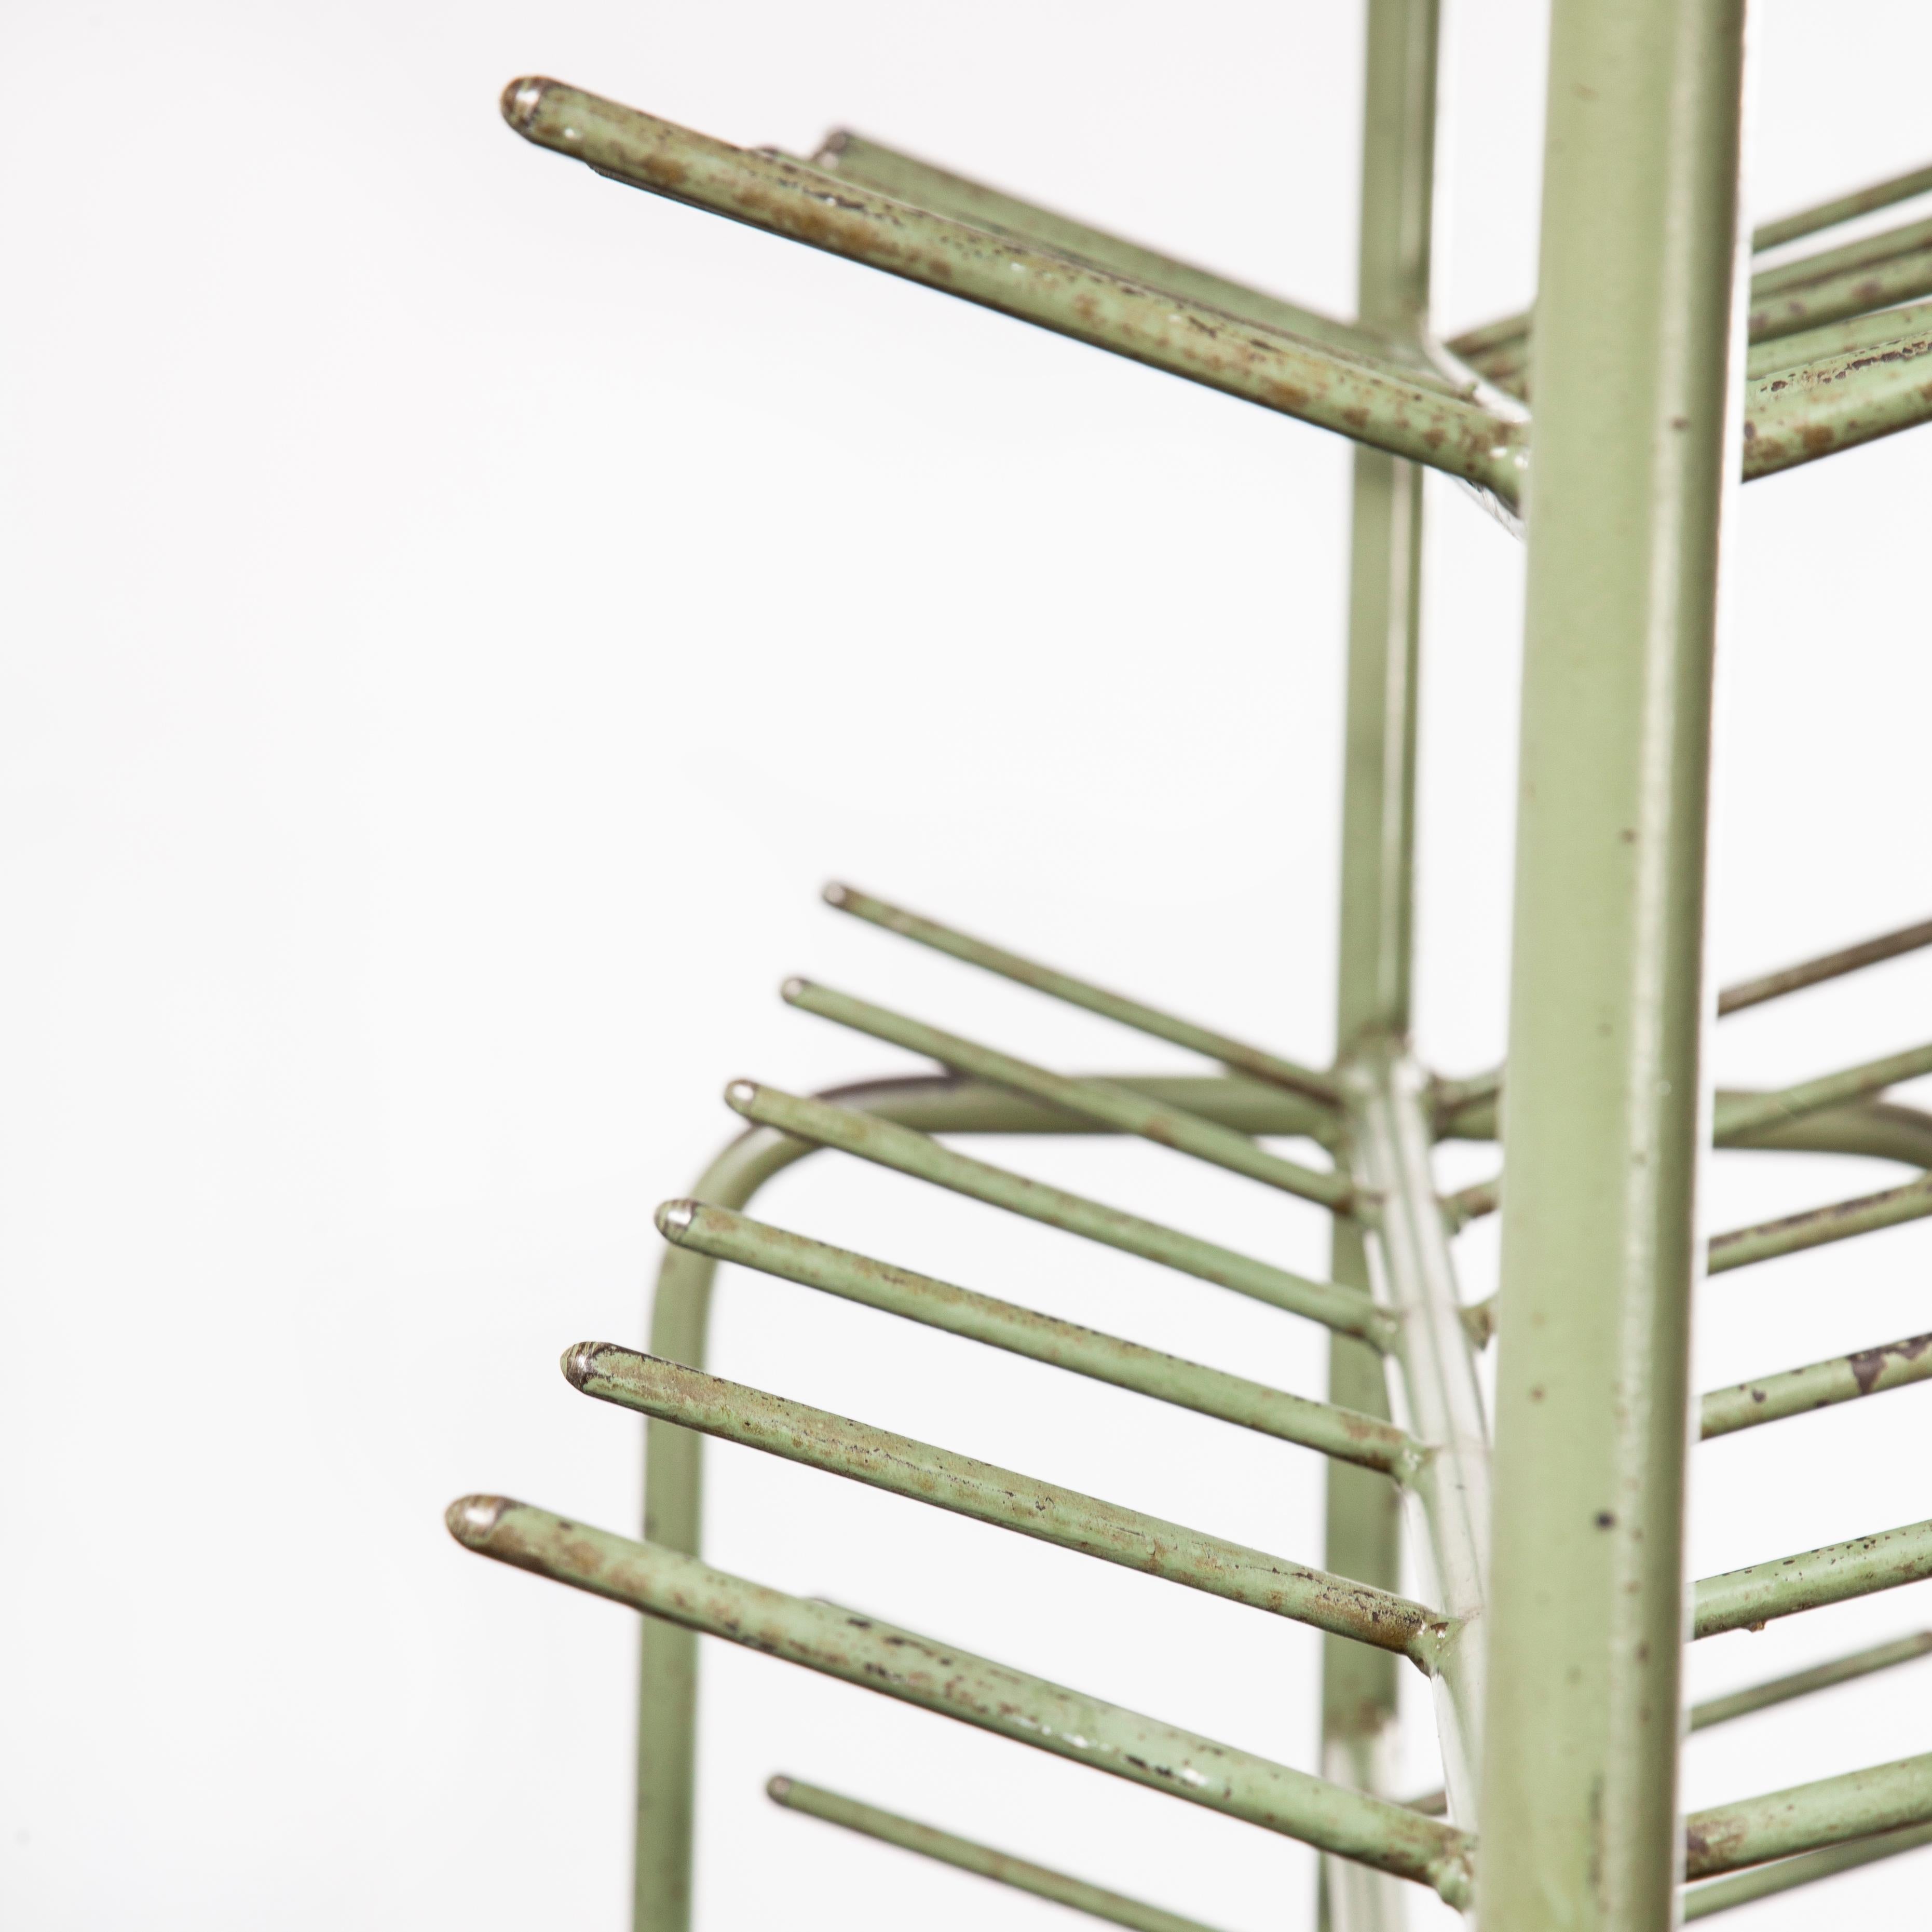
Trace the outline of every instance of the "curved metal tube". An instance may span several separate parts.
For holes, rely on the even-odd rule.
[[[690,1911],[698,1639],[692,1631],[653,1618],[642,1619],[634,1861],[634,1932],[687,1932]],[[1106,1131],[986,1083],[941,1076],[887,1079],[834,1089],[819,1096],[927,1132],[1070,1134]],[[1331,1116],[1319,1102],[1236,1076],[1126,1078],[1118,1084],[1248,1133],[1313,1136],[1328,1130]],[[673,1424],[654,1420],[646,1424],[644,1538],[693,1556],[700,1552],[703,1437]],[[694,1367],[704,1367],[715,1261],[691,1250],[668,1246],[657,1277],[649,1334],[651,1353]],[[737,1137],[716,1157],[691,1190],[694,1197],[716,1206],[742,1210],[770,1178],[818,1148],[770,1129],[758,1126]]]
[[[698,1638],[691,1630],[647,1618],[641,1624],[634,1874],[634,1932],[688,1932],[690,1914]],[[982,1082],[938,1075],[888,1078],[830,1090],[818,1096],[928,1132],[1090,1134],[1107,1131]],[[1119,1084],[1250,1134],[1322,1138],[1331,1130],[1330,1114],[1319,1103],[1237,1076],[1121,1077]],[[1932,1116],[1879,1101],[1825,1112],[1755,1136],[1753,1147],[1864,1155],[1932,1168]],[[693,1556],[700,1553],[702,1436],[669,1423],[646,1424],[644,1535],[647,1540]],[[716,1262],[694,1251],[667,1246],[656,1282],[650,1330],[650,1352],[693,1367],[704,1368]],[[710,1204],[742,1210],[776,1174],[819,1149],[768,1128],[754,1127],[730,1142],[706,1168],[690,1192]],[[1460,1138],[1492,1138],[1493,1110],[1484,1120],[1456,1124]]]

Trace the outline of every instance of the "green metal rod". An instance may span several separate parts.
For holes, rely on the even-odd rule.
[[[1932,166],[1913,170],[1832,200],[1820,203],[1759,226],[1754,232],[1751,245],[1755,251],[1763,252],[1932,190]]]
[[[740,1080],[727,1088],[726,1101],[744,1118],[819,1146],[832,1148],[989,1204],[1203,1280],[1379,1346],[1390,1332],[1389,1322],[1363,1292],[1307,1278],[956,1152],[929,1137],[871,1114]]]
[[[1800,465],[1918,425],[1932,418],[1932,331],[1922,322],[1904,335],[1761,377],[1748,392],[1744,472],[1747,480]],[[1928,250],[1928,269],[1932,272],[1932,250]]]
[[[1880,345],[1932,326],[1932,302],[1922,302],[1856,316],[1818,328],[1754,345],[1747,356],[1746,375],[1750,382],[1852,351]]]
[[[1928,920],[1732,986],[1720,993],[1718,1010],[1721,1016],[1814,986],[1932,944],[1932,920]]]
[[[1754,1094],[1726,1094],[1715,1104],[1713,1141],[1718,1145],[1733,1144],[1757,1130],[1871,1095],[1899,1082],[1932,1072],[1932,1046],[1922,1046],[1778,1090]]]
[[[1932,1174],[1897,1188],[1833,1204],[1776,1220],[1723,1233],[1711,1238],[1707,1273],[1715,1274],[1905,1222],[1932,1213]]]
[[[1305,1447],[1354,1460],[1406,1457],[1408,1441],[1392,1424],[1306,1399],[770,1226],[722,1208],[683,1200],[665,1204],[657,1210],[658,1228],[673,1244],[771,1274],[871,1307]]]
[[[1430,1167],[1430,1140],[1424,1104],[1426,1076],[1393,1042],[1368,1044],[1348,1065],[1351,1160],[1383,1203],[1367,1244],[1378,1298],[1400,1322],[1394,1360],[1399,1370],[1410,1429],[1428,1452],[1427,1464],[1408,1486],[1439,1598],[1451,1624],[1436,1666],[1438,1732],[1452,1816],[1467,1826],[1476,1821],[1482,1760],[1486,1672],[1484,1615],[1490,1551],[1490,1456],[1486,1418]]]
[[[1344,1176],[1321,1172],[1271,1154],[1244,1136],[1200,1118],[1144,1099],[1112,1083],[1069,1078],[800,978],[785,981],[782,996],[793,1006],[938,1061],[963,1074],[997,1082],[1119,1131],[1138,1136],[1342,1212],[1353,1211],[1353,1192]]]
[[[1079,259],[1149,287],[1168,290],[1260,326],[1332,346],[1346,354],[1392,360],[1411,369],[1418,381],[1448,389],[1454,387],[1397,334],[1378,330],[1370,321],[1348,323],[1238,283],[934,166],[848,130],[832,133],[810,159],[810,166],[842,178],[858,182],[906,203]]]
[[[1932,1752],[1696,1813],[1686,1820],[1684,1876],[1693,1880],[1906,1827],[1932,1822]]]
[[[1212,1932],[1198,1922],[830,1790],[782,1775],[771,1778],[766,1790],[773,1802],[783,1807],[1097,1918],[1142,1932]]]
[[[1922,1334],[1710,1392],[1701,1398],[1700,1436],[1707,1440],[1753,1426],[1932,1378],[1932,1334]]]
[[[1358,446],[1352,464],[1335,1026],[1338,1060],[1409,1034],[1413,976],[1416,770],[1425,494],[1422,470],[1377,450]],[[1358,311],[1366,323],[1418,341],[1430,340],[1440,10],[1436,0],[1367,0],[1358,226]],[[1322,1770],[1332,1779],[1384,1796],[1393,1792],[1400,1740],[1400,1693],[1392,1660],[1358,1646],[1324,1641],[1322,1682]],[[1326,1474],[1324,1564],[1351,1576],[1396,1588],[1402,1576],[1403,1498],[1390,1483],[1331,1460]],[[1362,1868],[1328,1858],[1318,1874],[1317,1932],[1403,1932],[1408,1903],[1402,1888]],[[1369,1348],[1338,1337],[1330,1343],[1329,1399],[1386,1416],[1393,1407],[1386,1363]],[[1371,1286],[1366,1228],[1340,1216],[1332,1222],[1330,1274],[1339,1283]]]
[[[1932,244],[1865,268],[1851,268],[1837,275],[1799,286],[1760,300],[1755,290],[1749,320],[1749,340],[1756,344],[1932,294]]]
[[[1736,474],[1735,308],[1744,0],[1552,0],[1546,91],[1515,860],[1493,1485],[1480,1886],[1484,1932],[1664,1932],[1674,1917],[1689,1348],[1702,1132],[1704,923],[1719,535],[1728,479]]]
[[[1336,1084],[1331,1076],[1039,964],[836,881],[823,889],[826,903],[874,926],[1073,1005],[1220,1061],[1234,1071],[1306,1095],[1332,1108],[1339,1104]]]
[[[932,213],[785,159],[733,147],[554,80],[534,76],[512,82],[502,96],[504,118],[518,133],[622,182],[920,283],[1466,478],[1514,503],[1522,473],[1522,427],[1388,364],[1342,353],[1064,256]]]
[[[1686,1923],[1909,1852],[1932,1842],[1932,1822],[1853,1840],[1689,1888],[1683,1895],[1683,1918]]]
[[[1381,1801],[924,1638],[879,1628],[868,1618],[758,1586],[658,1546],[636,1543],[500,1496],[473,1496],[453,1503],[446,1515],[452,1535],[476,1552],[952,1718],[1431,1886],[1453,1905],[1468,1898],[1472,1841],[1466,1834]]]
[[[583,1342],[565,1354],[564,1375],[581,1392],[634,1411],[1102,1560],[1409,1657],[1429,1670],[1444,1634],[1444,1620],[1423,1606],[1233,1542],[686,1366],[607,1343]]]
[[[1790,260],[1757,272],[1752,279],[1752,301],[1754,309],[1766,298],[1813,286],[1863,270],[1870,270],[1932,246],[1932,220],[1922,220],[1855,238],[1839,246]]]
[[[1693,1637],[1700,1639],[1738,1629],[1756,1628],[1771,1620],[1879,1592],[1932,1577],[1932,1520],[1870,1534],[1700,1580],[1694,1588]]]
[[[1688,1730],[1694,1732],[1917,1660],[1932,1652],[1932,1631],[1922,1631],[1904,1638],[1874,1646],[1810,1668],[1710,1699],[1693,1706],[1688,1714]]]

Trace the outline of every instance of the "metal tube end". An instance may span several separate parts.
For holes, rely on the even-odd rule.
[[[547,89],[557,84],[542,76],[526,76],[513,80],[506,86],[500,98],[500,108],[504,119],[516,132],[527,135],[540,112]]]
[[[826,884],[822,889],[822,896],[825,903],[836,908],[840,908],[846,904],[852,896],[851,888],[840,882],[832,881]]]
[[[757,1082],[742,1078],[731,1081],[724,1089],[724,1096],[727,1105],[742,1114],[746,1113],[755,1102],[759,1089]]]
[[[782,1805],[788,1803],[793,1785],[792,1778],[783,1774],[776,1774],[768,1780],[766,1787],[766,1794],[772,1801]]]
[[[783,982],[780,989],[782,996],[788,1003],[795,1004],[808,991],[810,982],[803,978],[794,976],[788,978]]]
[[[454,1539],[472,1550],[484,1548],[511,1502],[502,1496],[478,1494],[460,1498],[450,1505],[446,1513],[446,1525]]]
[[[577,1389],[583,1391],[587,1382],[598,1373],[598,1358],[604,1349],[614,1345],[585,1342],[575,1344],[563,1353],[560,1363],[564,1377]]]
[[[664,1202],[658,1208],[655,1216],[656,1226],[664,1238],[678,1243],[692,1226],[698,1204],[689,1199],[678,1199]]]

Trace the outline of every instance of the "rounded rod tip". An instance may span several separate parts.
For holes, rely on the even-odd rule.
[[[691,1227],[698,1204],[689,1199],[675,1199],[662,1203],[656,1211],[655,1222],[660,1233],[667,1239],[675,1241]]]
[[[598,1357],[613,1344],[596,1342],[580,1342],[566,1350],[560,1358],[560,1366],[566,1379],[580,1392],[598,1372]]]
[[[835,880],[829,882],[823,887],[821,896],[825,903],[835,908],[844,906],[852,896],[852,889],[843,883]]]
[[[523,76],[513,80],[504,88],[500,98],[500,107],[504,120],[519,133],[527,134],[536,119],[548,91],[558,83],[542,76]]]
[[[450,1504],[446,1513],[446,1525],[453,1538],[466,1547],[479,1550],[487,1544],[506,1510],[510,1507],[510,1499],[502,1496],[478,1494],[462,1497]]]
[[[792,1790],[793,1780],[785,1774],[776,1774],[768,1780],[766,1787],[766,1795],[774,1802],[782,1804],[787,1803]]]

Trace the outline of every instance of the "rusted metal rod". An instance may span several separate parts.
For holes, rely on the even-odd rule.
[[[1108,1502],[614,1344],[584,1342],[565,1353],[564,1375],[581,1392],[634,1411],[1082,1553],[1409,1657],[1430,1670],[1448,1628],[1440,1615],[1404,1598]]]
[[[1744,473],[1747,481],[1802,464],[1918,425],[1932,418],[1932,332],[1922,320],[1909,332],[1761,376],[1747,389]],[[1932,250],[1927,250],[1918,275],[1923,286],[1932,289]]]
[[[782,1807],[1138,1932],[1212,1932],[1197,1922],[871,1804],[782,1774],[770,1780],[766,1789],[772,1801]]]
[[[1384,358],[1411,369],[1418,381],[1452,391],[1460,387],[1432,367],[1413,342],[1366,321],[1346,322],[1258,290],[937,166],[848,130],[830,134],[808,160],[815,170],[876,189],[898,201],[1088,262],[1146,286],[1180,295],[1268,328],[1331,346],[1348,355]]]
[[[1802,368],[1850,351],[1872,347],[1911,335],[1932,324],[1932,302],[1921,302],[1860,315],[1754,346],[1746,357],[1746,375],[1752,381],[1787,370]]]
[[[518,1568],[934,1712],[1430,1886],[1454,1906],[1469,1897],[1472,1843],[1467,1834],[1405,1809],[906,1631],[883,1629],[866,1616],[763,1587],[658,1546],[632,1541],[502,1496],[472,1496],[452,1504],[446,1517],[452,1534],[468,1549]]]
[[[1694,1586],[1693,1635],[1697,1640],[1738,1629],[1756,1628],[1771,1620],[1874,1594],[1932,1577],[1932,1521],[1925,1521],[1862,1537],[1701,1580]]]
[[[1903,1828],[1932,1822],[1932,1752],[1700,1811],[1686,1820],[1685,1876],[1694,1880]]]
[[[1823,982],[1861,969],[1932,945],[1932,920],[1927,920],[1727,988],[1719,994],[1718,1012],[1721,1016]]]
[[[1690,1708],[1687,1728],[1694,1732],[1915,1660],[1932,1652],[1932,1630],[1922,1632],[1867,1648],[1802,1670],[1707,1700]]]
[[[1407,1454],[1407,1438],[1390,1424],[1300,1396],[791,1233],[716,1207],[681,1200],[658,1209],[656,1224],[668,1240],[715,1258],[743,1265],[871,1307],[1324,1453]]]
[[[1464,478],[1514,504],[1522,474],[1522,427],[1394,364],[1345,354],[1165,290],[1152,289],[1090,264],[936,214],[781,157],[737,148],[552,80],[534,76],[512,82],[502,96],[505,119],[529,140],[585,162],[610,178],[924,284]]]
[[[1705,1394],[1700,1403],[1700,1434],[1707,1440],[1753,1426],[1932,1378],[1932,1334],[1922,1334],[1750,1381]]]
[[[1932,1174],[1897,1188],[1824,1206],[1769,1222],[1712,1236],[1710,1242],[1706,1272],[1712,1274],[1850,1238],[1932,1214]]]
[[[1334,1077],[1039,964],[842,884],[834,882],[823,889],[826,903],[874,926],[1072,1004],[1218,1060],[1232,1070],[1310,1096],[1335,1108],[1340,1102]]]
[[[1385,1339],[1391,1325],[1364,1292],[1309,1278],[955,1151],[934,1138],[867,1112],[793,1095],[748,1081],[737,1081],[726,1089],[727,1102],[746,1119],[817,1145],[832,1148],[1221,1286],[1359,1338]]]
[[[1932,1823],[1924,1823],[1858,1838],[1752,1868],[1730,1877],[1714,1880],[1689,1888],[1683,1895],[1682,1917],[1687,1923],[1909,1852],[1932,1843]]]
[[[1111,1083],[1066,1077],[840,992],[795,977],[784,982],[783,998],[794,1006],[940,1062],[963,1074],[997,1082],[1078,1114],[1341,1211],[1353,1211],[1354,1195],[1347,1178],[1285,1159],[1215,1124],[1148,1100]]]

